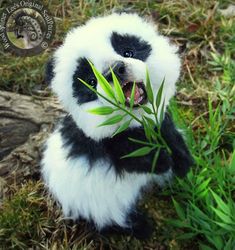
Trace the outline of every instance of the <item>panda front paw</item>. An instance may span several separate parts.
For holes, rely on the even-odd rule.
[[[194,161],[188,148],[184,140],[182,135],[180,133],[176,128],[169,114],[167,112],[162,123],[161,129],[161,133],[163,137],[170,149],[171,149],[172,153],[171,157],[173,162],[172,169],[175,174],[180,177],[184,177],[186,175],[190,168],[194,163]]]

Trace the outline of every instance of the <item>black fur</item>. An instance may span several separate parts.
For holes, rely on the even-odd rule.
[[[172,158],[174,163],[173,168],[173,170],[177,176],[182,177],[184,177],[187,173],[189,169],[194,163],[194,161],[185,143],[181,134],[177,131],[171,118],[169,114],[167,113],[166,112],[162,125],[161,129],[161,133],[167,144],[170,148],[172,151]]]
[[[77,61],[78,65],[76,70],[73,76],[73,86],[72,84],[73,92],[73,96],[77,99],[77,103],[80,104],[86,103],[97,99],[98,98],[96,94],[92,91],[87,88],[78,78],[82,79],[83,80],[88,83],[92,79],[96,79],[96,78],[89,63],[86,58],[82,58]]]
[[[152,49],[150,45],[145,41],[138,37],[133,35],[127,35],[129,34],[123,35],[121,35],[116,32],[113,32],[111,36],[111,43],[113,48],[119,55],[124,56],[125,51],[127,51],[131,50],[133,53],[133,58],[140,59],[138,60],[146,61]]]
[[[108,236],[114,234],[121,234],[134,236],[136,238],[141,240],[148,239],[151,235],[153,231],[153,227],[152,222],[148,217],[147,215],[142,212],[135,210],[129,214],[127,218],[127,223],[131,226],[124,228],[117,225],[107,226],[106,227],[102,229],[100,233],[105,236]]]
[[[94,141],[93,139],[89,138],[78,128],[73,120],[70,116],[66,116],[62,122],[61,132],[65,146],[70,146],[70,150],[68,156],[70,158],[75,158],[81,156],[87,156],[90,162],[90,164],[96,160],[102,158],[106,158],[110,159],[111,163],[114,167],[117,173],[121,174],[125,170],[128,172],[150,172],[154,154],[153,152],[143,157],[119,159],[123,156],[139,148],[141,146],[127,139],[130,137],[142,140],[146,140],[143,128],[139,127],[140,128],[129,129],[126,131],[111,138],[106,138],[98,142]],[[164,138],[168,144],[172,151],[172,156],[168,154],[165,150],[161,150],[155,169],[155,173],[159,174],[167,171],[171,167],[178,176],[183,176],[187,173],[189,168],[193,163],[192,158],[184,142],[182,137],[176,129],[169,115],[166,115],[162,125],[161,131]]]
[[[54,75],[53,68],[54,70],[54,58],[52,58],[47,62],[45,70],[45,82],[48,84],[50,84],[52,79],[53,79]]]

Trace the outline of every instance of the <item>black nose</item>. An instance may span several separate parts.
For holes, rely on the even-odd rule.
[[[126,68],[124,62],[121,61],[117,61],[109,67],[113,68],[112,69],[114,73],[115,74],[119,81],[123,81],[125,77],[126,72]],[[108,69],[107,74],[105,74],[105,76],[107,80],[108,81],[112,81],[112,75],[110,69],[109,71]]]
[[[114,73],[115,73],[115,75],[119,77],[123,77],[124,76],[126,69],[125,71],[125,66],[124,62],[120,61],[116,61],[118,62],[115,62],[112,68]]]

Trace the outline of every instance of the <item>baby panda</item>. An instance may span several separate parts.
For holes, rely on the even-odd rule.
[[[58,48],[47,67],[46,78],[67,112],[47,141],[42,161],[42,175],[47,186],[57,201],[61,204],[64,215],[75,220],[84,219],[101,232],[116,230],[128,233],[138,238],[144,238],[149,236],[151,227],[145,215],[138,209],[137,204],[145,188],[155,182],[161,186],[175,175],[182,177],[185,176],[193,162],[192,158],[181,135],[175,127],[170,116],[166,111],[166,107],[175,92],[175,85],[180,73],[180,61],[175,47],[169,43],[168,39],[159,34],[152,23],[140,17],[136,14],[116,13],[108,16],[93,18],[84,25],[74,28],[68,33],[62,46]],[[148,69],[153,90],[157,92],[164,78],[165,82],[163,92],[163,96],[165,100],[165,113],[161,128],[161,133],[171,150],[171,156],[166,150],[161,149],[154,173],[150,173],[154,152],[139,158],[120,158],[142,146],[128,140],[129,137],[141,140],[146,140],[144,130],[139,123],[133,120],[125,132],[112,136],[115,131],[125,120],[116,125],[99,127],[109,116],[95,115],[87,112],[88,110],[110,104],[86,87],[79,79],[83,79],[99,92],[105,94],[95,76],[88,61],[92,63],[97,70],[101,72],[112,85],[111,67],[119,80],[126,98],[127,107],[130,97],[130,91],[135,81],[136,85],[133,112],[139,119],[143,114],[143,110],[138,106],[144,104],[148,106],[146,91],[146,68]]]

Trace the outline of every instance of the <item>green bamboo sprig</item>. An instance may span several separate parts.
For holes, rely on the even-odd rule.
[[[164,85],[164,79],[155,98],[153,92],[151,85],[148,71],[146,71],[146,86],[147,98],[150,104],[151,104],[151,108],[147,106],[140,106],[146,114],[154,116],[154,120],[148,116],[142,114],[142,119],[139,118],[132,112],[134,107],[134,97],[136,85],[134,82],[131,92],[130,101],[130,107],[127,108],[125,104],[126,99],[121,86],[111,67],[110,71],[112,75],[113,83],[113,88],[101,73],[90,63],[92,69],[98,81],[106,96],[98,91],[87,83],[82,79],[79,79],[82,83],[92,91],[113,106],[104,106],[89,110],[87,112],[98,115],[110,115],[115,112],[121,110],[126,114],[120,114],[110,117],[98,126],[105,126],[117,124],[121,122],[124,117],[131,117],[126,121],[120,125],[113,135],[114,136],[124,131],[129,127],[130,123],[134,120],[138,122],[142,126],[143,126],[147,141],[142,141],[135,138],[128,138],[129,140],[138,144],[142,145],[142,147],[120,158],[134,157],[138,157],[143,156],[155,151],[152,164],[152,172],[154,169],[161,149],[164,148],[170,153],[172,152],[161,135],[160,129],[163,118],[164,110],[164,99],[161,103],[162,98],[162,94]],[[160,119],[158,119],[158,112],[160,111]],[[160,106],[162,103],[161,110],[160,110]]]

